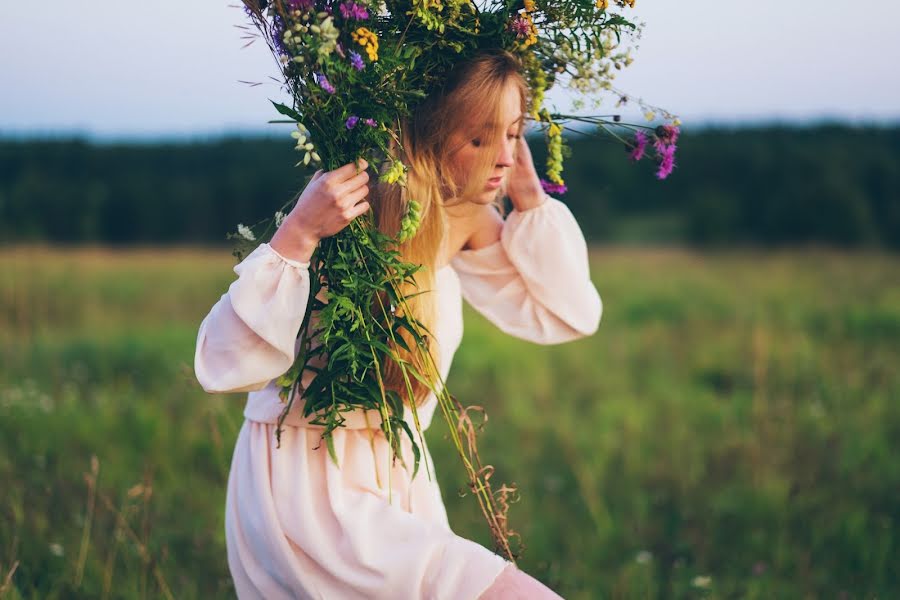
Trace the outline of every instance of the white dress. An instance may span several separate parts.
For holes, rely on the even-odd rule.
[[[389,450],[377,413],[347,412],[348,422],[332,434],[339,467],[332,462],[318,428],[302,417],[298,400],[284,423],[280,447],[276,449],[275,428],[283,406],[273,381],[290,367],[297,352],[296,335],[303,318],[309,290],[309,264],[286,259],[263,243],[233,269],[238,277],[201,323],[195,354],[195,374],[206,392],[250,391],[228,481],[225,522],[228,563],[239,598],[416,599],[477,599],[510,563],[481,545],[456,535],[450,528],[427,443],[416,479],[411,479],[412,447],[406,435],[402,442],[409,472],[397,461],[388,478]],[[589,335],[597,330],[602,312],[601,299],[590,279],[586,244],[576,221],[564,204],[549,196],[543,204],[525,211],[512,211],[505,221],[499,241],[487,247],[462,251],[436,273],[439,318],[433,332],[439,348],[441,373],[445,380],[463,332],[462,298],[507,334],[542,344],[555,344]],[[418,411],[422,428],[428,428],[438,404],[433,393]],[[478,397],[467,402],[490,405]],[[431,469],[430,480],[425,467],[426,458]]]

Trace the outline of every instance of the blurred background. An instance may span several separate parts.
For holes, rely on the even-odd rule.
[[[598,135],[568,134],[567,202],[591,245],[593,279],[605,303],[599,333],[568,345],[539,347],[503,335],[470,309],[448,386],[463,403],[483,405],[490,417],[480,441],[481,456],[496,467],[495,480],[517,484],[521,497],[508,516],[527,546],[520,566],[569,598],[888,598],[900,595],[900,266],[900,82],[891,58],[900,55],[900,40],[893,31],[900,9],[889,3],[868,3],[841,10],[808,0],[744,4],[643,1],[629,15],[646,24],[632,65],[617,75],[616,87],[682,117],[674,174],[659,182],[652,161],[630,162],[620,142]],[[273,57],[260,40],[243,49],[245,16],[238,6],[212,3],[114,5],[93,13],[81,5],[52,2],[38,10],[24,2],[4,7],[0,48],[0,435],[0,598],[234,597],[225,556],[223,508],[232,449],[242,418],[244,395],[207,395],[192,375],[194,343],[200,322],[234,278],[228,233],[270,215],[303,186],[289,126],[265,123],[279,117],[269,100],[284,102]],[[454,531],[490,546],[474,499],[459,496],[466,479],[438,417],[427,434]],[[617,108],[614,95],[584,114],[620,114],[625,122],[645,123],[636,101]],[[561,112],[573,112],[570,95],[555,88],[548,101]],[[530,140],[539,168],[546,156],[540,136]]]

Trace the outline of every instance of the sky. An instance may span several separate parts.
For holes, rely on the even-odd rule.
[[[259,38],[247,48],[239,25],[249,25],[237,1],[107,3],[91,14],[86,3],[50,0],[37,9],[29,2],[7,2],[0,28],[0,136],[37,137],[79,135],[100,140],[215,137],[227,133],[288,134],[289,126],[266,123],[279,117],[269,100],[288,102],[276,81],[277,65],[265,44]],[[774,121],[804,123],[824,120],[857,123],[900,123],[900,35],[895,34],[900,18],[900,2],[873,0],[839,4],[833,0],[758,0],[753,3],[728,0],[637,0],[636,8],[623,10],[628,18],[645,23],[632,65],[617,74],[616,87],[680,116],[685,126],[758,124]],[[548,101],[558,112],[571,112],[571,96],[562,89],[553,89]],[[600,108],[581,112],[611,113],[616,99],[609,95]],[[641,119],[625,109],[622,118]],[[239,81],[264,82],[254,88]]]

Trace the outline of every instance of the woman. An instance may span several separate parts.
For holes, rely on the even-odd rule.
[[[296,352],[295,337],[303,318],[309,290],[309,262],[318,240],[336,233],[372,207],[379,227],[396,233],[403,203],[397,186],[370,186],[365,160],[327,172],[316,172],[269,244],[262,244],[234,268],[238,277],[200,325],[194,366],[201,385],[210,392],[250,391],[232,462],[226,505],[228,564],[240,598],[445,598],[449,599],[560,598],[555,593],[496,554],[451,532],[437,481],[420,472],[415,479],[396,462],[388,479],[389,446],[375,419],[362,412],[347,413],[347,422],[332,435],[340,467],[332,462],[315,426],[295,407],[288,416],[277,449],[274,432],[283,405],[273,380],[290,368]],[[527,90],[517,61],[509,52],[488,52],[456,67],[442,89],[423,102],[403,129],[404,161],[410,167],[406,193],[422,204],[420,229],[401,249],[405,258],[427,266],[417,273],[419,288],[432,291],[416,297],[410,308],[432,333],[436,359],[444,379],[462,335],[462,297],[506,333],[541,344],[559,343],[595,333],[601,316],[602,301],[590,280],[585,242],[577,223],[563,203],[544,194],[523,135]],[[428,427],[437,404],[436,396],[416,381],[418,415],[423,428]],[[515,208],[504,221],[495,207],[505,193]],[[398,374],[386,371],[387,386],[399,388]],[[409,455],[411,442],[404,437],[404,451]],[[385,484],[391,482],[392,501]],[[426,445],[422,450],[433,465]]]

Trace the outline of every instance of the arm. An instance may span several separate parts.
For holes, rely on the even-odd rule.
[[[268,244],[262,244],[233,269],[238,277],[201,322],[195,352],[195,375],[206,392],[217,393],[261,390],[268,382],[286,372],[293,362],[295,354],[295,340],[306,310],[310,288],[308,262],[301,262],[281,256]]]
[[[514,209],[504,222],[497,213],[485,210],[471,238],[470,248],[460,251],[451,263],[460,277],[463,296],[473,307],[506,333],[530,341],[543,344],[561,343],[593,334],[598,329],[602,311],[602,301],[590,278],[587,247],[581,230],[568,208],[558,200],[547,195],[542,203],[524,210]]]
[[[310,293],[309,262],[319,240],[335,234],[368,209],[367,162],[361,159],[358,163],[350,163],[326,173],[320,170],[315,173],[270,243],[261,244],[234,269],[238,277],[201,323],[195,353],[195,375],[207,392],[234,392],[259,390],[289,369],[296,355],[295,342],[306,311]]]

